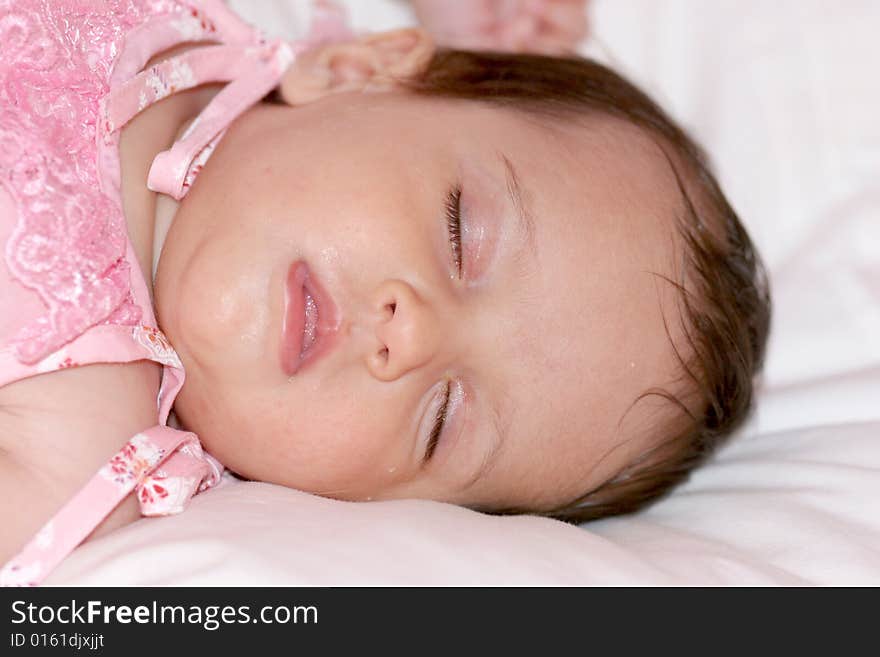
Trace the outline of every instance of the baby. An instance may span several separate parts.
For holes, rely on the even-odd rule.
[[[206,451],[236,475],[346,500],[426,498],[493,512],[531,512],[577,521],[637,510],[681,481],[748,413],[768,331],[769,300],[762,268],[749,239],[694,142],[645,95],[614,72],[585,58],[438,49],[425,31],[409,29],[348,39],[340,33],[316,40],[288,63],[279,47],[260,55],[279,64],[273,92],[228,123],[189,168],[155,165],[215,118],[209,113],[226,79],[245,75],[221,66],[201,84],[178,90],[128,120],[120,135],[121,197],[134,268],[141,271],[162,332],[148,333],[154,354],[124,365],[94,364],[15,381],[0,389],[0,421],[8,527],[0,555],[5,561],[134,433],[155,423],[157,389],[161,416],[174,402],[175,427],[196,434]],[[105,532],[140,515],[130,494],[99,528]],[[152,66],[218,39],[192,38],[152,57]],[[156,473],[138,492],[142,508],[169,488]],[[174,449],[202,459],[195,440],[149,451],[150,466]],[[174,368],[181,364],[187,378],[174,397]],[[203,488],[217,478],[203,473]]]

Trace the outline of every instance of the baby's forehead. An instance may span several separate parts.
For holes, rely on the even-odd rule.
[[[663,146],[639,127],[616,118],[596,114],[567,121],[541,118],[539,122],[529,121],[532,130],[544,136],[540,147],[522,151],[524,168],[523,177],[534,185],[534,210],[548,230],[548,239],[562,249],[593,250],[599,241],[626,261],[639,260],[644,269],[673,275],[675,255],[680,248],[680,222],[685,207],[674,173]],[[554,240],[552,232],[563,238]]]
[[[578,170],[582,172],[584,191],[597,196],[606,196],[633,204],[640,202],[649,207],[663,207],[671,211],[680,207],[678,188],[664,147],[658,139],[630,121],[596,112],[563,120],[543,119],[541,123],[545,132],[551,136],[549,142],[571,168],[566,175],[577,175]]]
[[[435,134],[445,134],[453,144],[461,139],[482,144],[490,153],[503,152],[514,157],[516,166],[530,169],[529,175],[552,189],[558,182],[585,193],[579,196],[586,202],[599,191],[631,203],[638,201],[659,209],[662,204],[671,211],[680,206],[676,181],[659,140],[631,121],[597,110],[579,112],[548,109],[539,104],[503,105],[482,101],[421,97],[408,93],[389,94],[384,100],[393,111],[378,113],[382,117],[393,116],[394,129],[399,129],[403,122],[413,120],[417,129],[416,138],[421,138],[419,131],[426,129]]]

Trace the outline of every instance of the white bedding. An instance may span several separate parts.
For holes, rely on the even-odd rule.
[[[641,514],[597,522],[581,528],[535,517],[493,517],[446,505],[415,500],[351,505],[265,484],[235,483],[197,497],[183,516],[141,521],[78,549],[47,581],[51,584],[307,584],[880,584],[880,127],[880,79],[874,67],[880,59],[880,3],[863,2],[704,0],[593,0],[592,28],[598,39],[585,50],[617,67],[648,89],[709,148],[728,194],[765,256],[773,284],[775,315],[765,379],[756,415],[730,444],[671,496]],[[303,26],[308,10],[293,0],[254,3],[237,0],[230,4],[273,34],[292,34]],[[348,0],[356,28],[381,29],[411,24],[406,4],[391,0]]]

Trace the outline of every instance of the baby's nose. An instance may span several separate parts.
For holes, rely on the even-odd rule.
[[[436,308],[421,297],[413,287],[404,281],[394,279],[384,281],[375,291],[371,304],[375,319],[374,328],[375,339],[370,346],[366,355],[367,366],[373,376],[384,381],[392,381],[415,369],[429,364],[436,355],[442,339],[442,325]]]

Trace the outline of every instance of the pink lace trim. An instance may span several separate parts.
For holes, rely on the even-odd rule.
[[[12,341],[17,360],[30,365],[40,360],[97,324],[136,325],[143,315],[131,294],[131,269],[126,259],[127,231],[120,203],[101,191],[95,160],[96,125],[98,102],[108,91],[111,68],[124,34],[153,14],[181,10],[181,4],[170,0],[109,0],[87,21],[78,20],[84,6],[73,0],[53,0],[50,10],[42,0],[0,1],[0,182],[18,206],[18,222],[6,246],[5,258],[10,272],[22,285],[35,291],[47,306],[47,312],[24,327]],[[67,15],[73,16],[77,29],[67,29]]]

